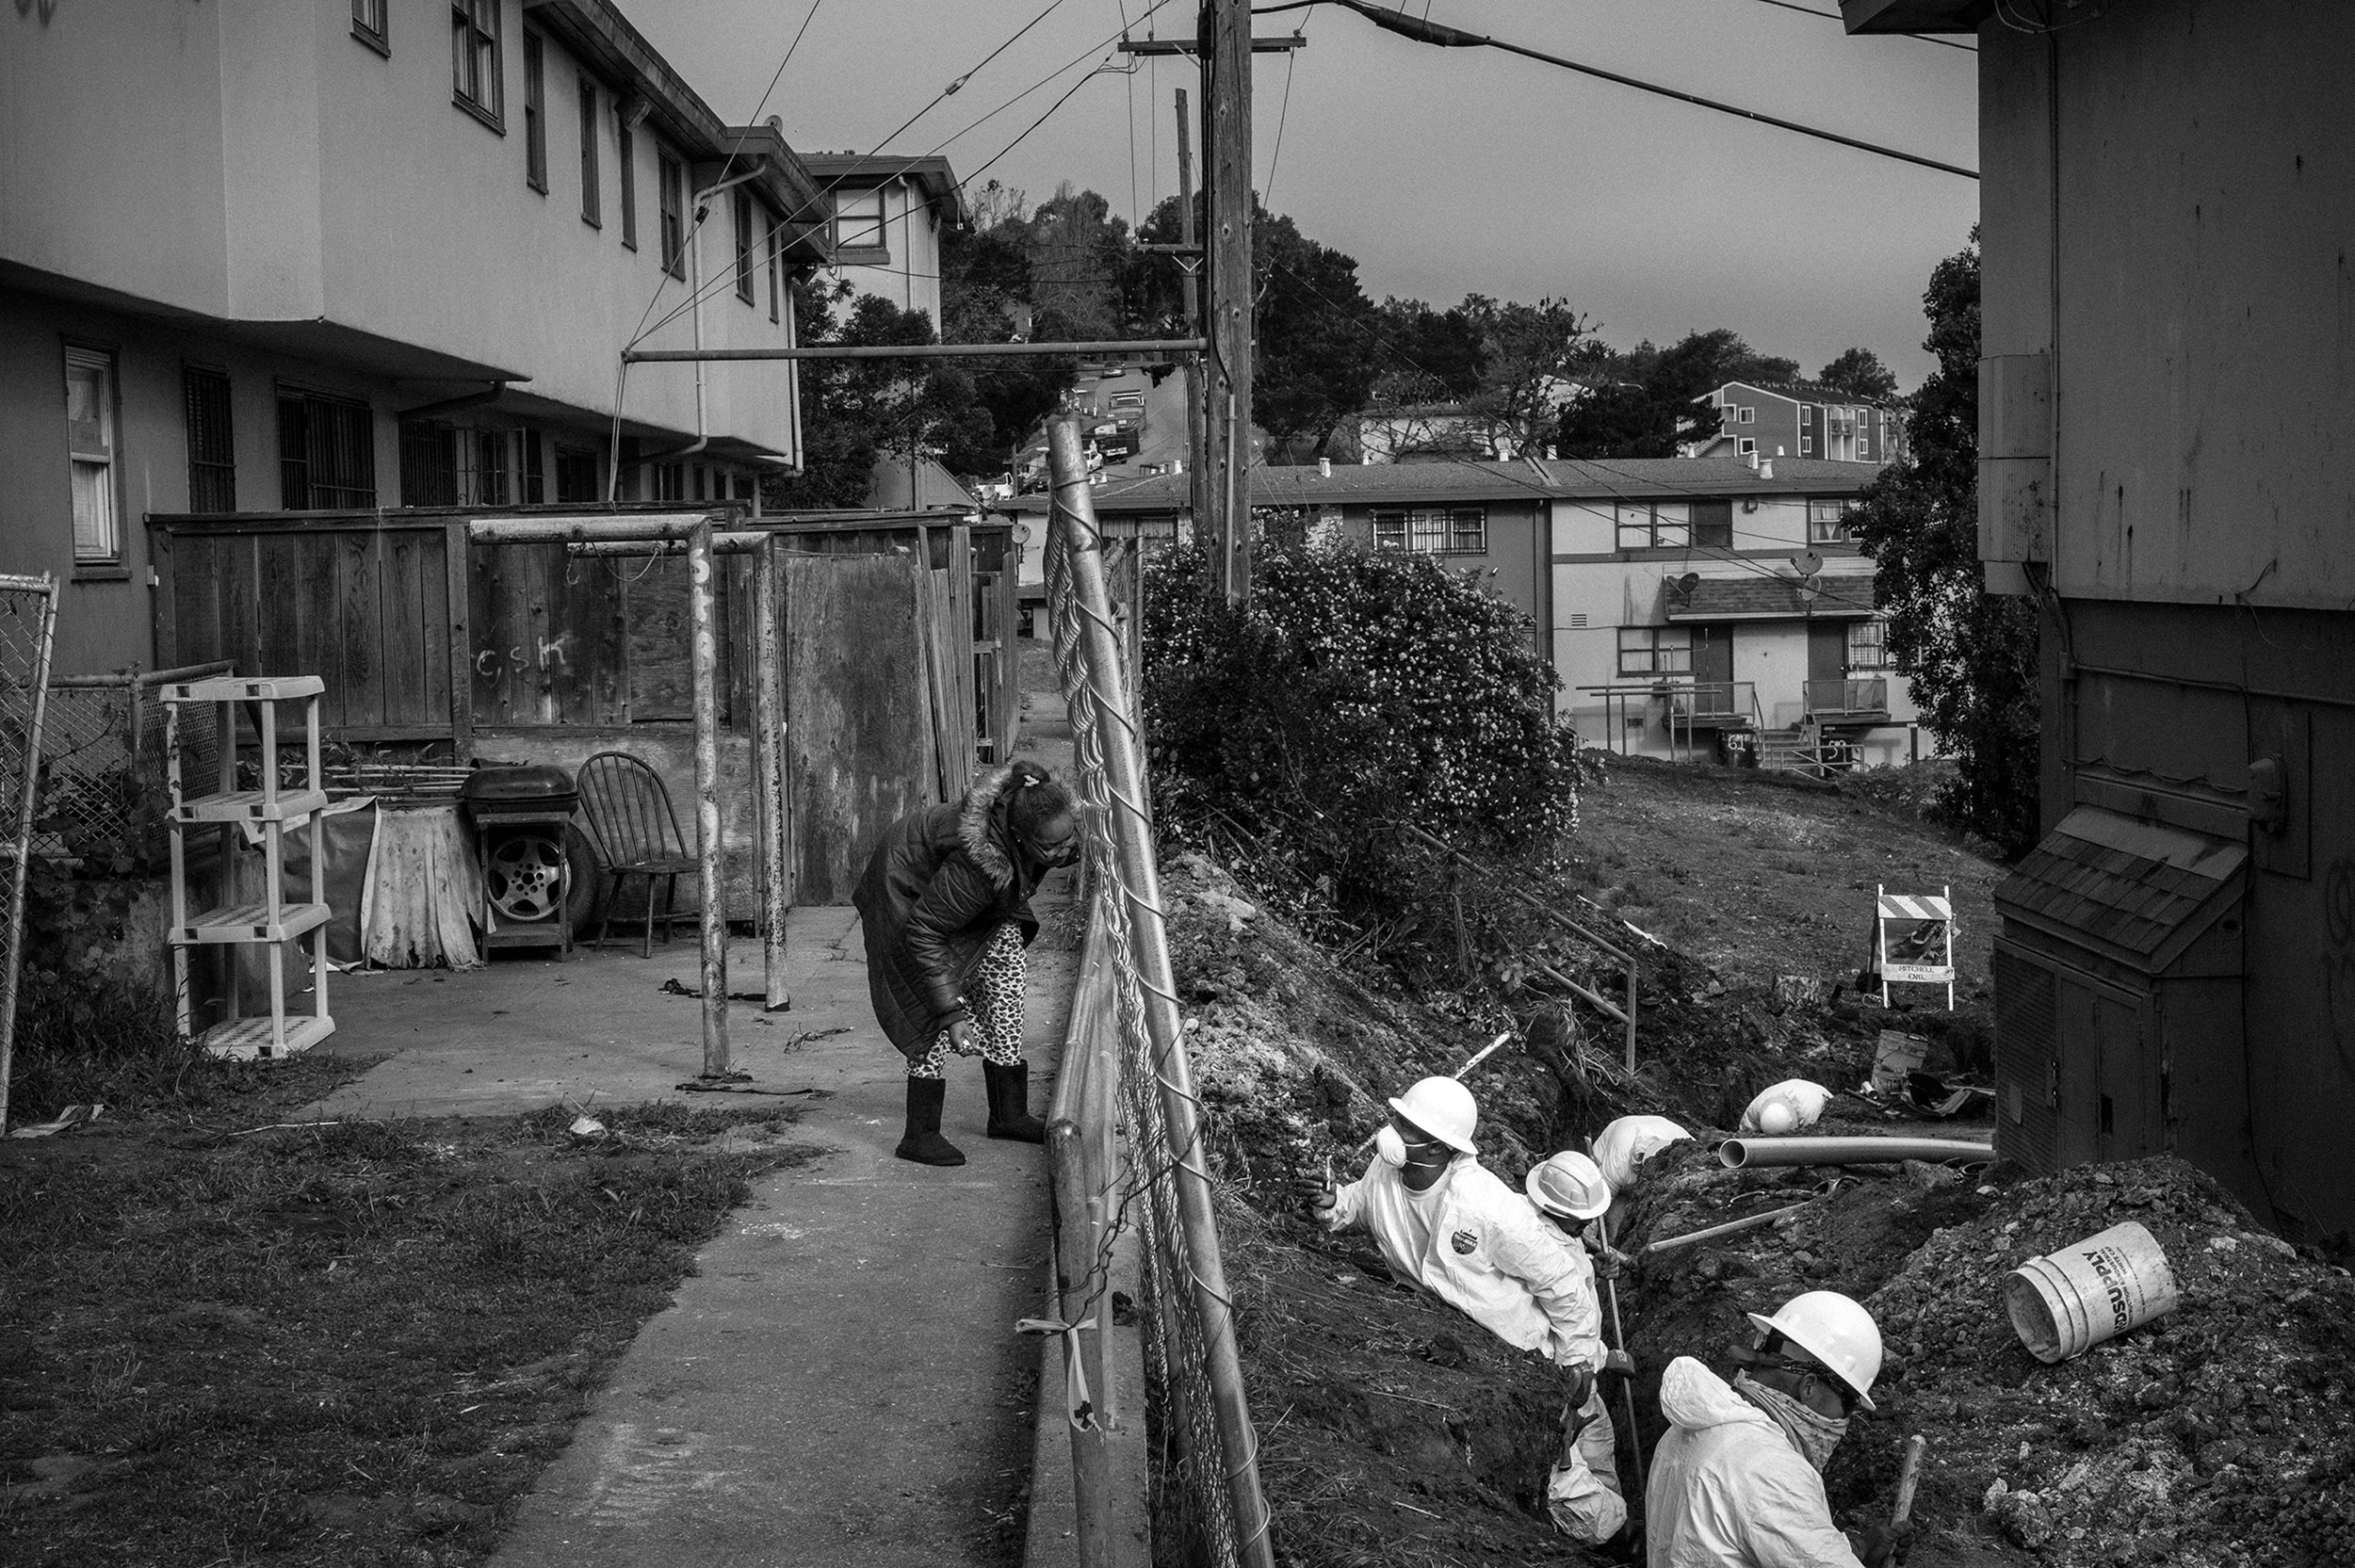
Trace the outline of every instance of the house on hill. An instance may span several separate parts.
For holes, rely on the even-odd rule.
[[[1919,753],[1923,741],[1906,681],[1890,667],[1868,560],[1849,538],[1846,512],[1872,472],[1854,463],[1668,459],[1596,461],[1524,461],[1282,466],[1251,470],[1251,503],[1261,526],[1360,548],[1414,550],[1477,578],[1529,617],[1532,646],[1562,678],[1559,709],[1589,745],[1658,757],[1741,757],[1801,768],[1902,761]],[[1178,539],[1191,533],[1182,475],[1101,484],[1093,498],[1110,538]],[[1009,508],[1044,516],[1047,496],[1024,496]]]
[[[729,127],[607,0],[469,0],[453,8],[250,0],[236,6],[19,8],[0,22],[0,90],[19,137],[0,164],[0,570],[60,579],[57,670],[89,673],[155,660],[151,514],[341,510],[755,496],[761,472],[800,461],[797,381],[791,363],[639,365],[619,380],[621,348],[755,348],[791,345],[790,275],[828,259],[820,186],[772,126]]]
[[[1693,445],[1688,455],[1698,457],[1786,457],[1883,465],[1901,454],[1904,447],[1904,422],[1900,411],[1810,382],[1770,387],[1736,380],[1726,382],[1707,396],[1709,403],[1720,411],[1721,426],[1716,437]]]
[[[802,160],[823,195],[820,208],[828,230],[835,271],[861,294],[885,299],[904,311],[923,310],[937,331],[942,323],[941,249],[945,231],[968,220],[961,188],[946,157],[935,155],[912,158],[852,154],[810,154]]]

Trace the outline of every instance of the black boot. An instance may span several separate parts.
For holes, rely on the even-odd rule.
[[[983,1068],[989,1108],[987,1137],[1043,1144],[1046,1124],[1028,1111],[1027,1060],[1002,1065],[984,1061]]]
[[[905,1134],[894,1152],[898,1158],[934,1166],[951,1167],[966,1164],[964,1154],[939,1134],[946,1086],[945,1079],[910,1076],[907,1080]]]

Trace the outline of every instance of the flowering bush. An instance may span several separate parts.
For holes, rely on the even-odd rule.
[[[1159,556],[1147,576],[1145,689],[1147,727],[1165,807],[1183,813],[1214,807],[1256,832],[1278,825],[1340,894],[1374,892],[1421,853],[1402,856],[1398,823],[1412,824],[1462,849],[1550,861],[1575,827],[1580,767],[1574,733],[1553,714],[1557,677],[1533,649],[1532,623],[1515,607],[1429,557],[1396,551],[1274,545],[1259,555],[1252,602],[1237,610],[1210,591],[1206,554],[1188,547]]]

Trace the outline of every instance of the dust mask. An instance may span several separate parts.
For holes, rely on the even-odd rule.
[[[1376,1132],[1374,1143],[1376,1156],[1384,1163],[1394,1168],[1404,1168],[1407,1158],[1407,1148],[1403,1137],[1393,1125],[1385,1124]]]
[[[1820,1473],[1847,1430],[1847,1419],[1826,1416],[1795,1398],[1750,1380],[1746,1373],[1737,1373],[1732,1384],[1736,1392],[1771,1418],[1814,1469]]]

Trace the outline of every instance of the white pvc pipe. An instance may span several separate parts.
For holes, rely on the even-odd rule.
[[[1724,1166],[1734,1169],[1815,1165],[1893,1163],[1904,1161],[1990,1163],[1995,1156],[1990,1143],[1939,1140],[1857,1136],[1847,1137],[1728,1139],[1717,1149]]]

